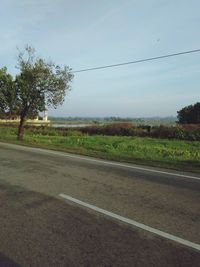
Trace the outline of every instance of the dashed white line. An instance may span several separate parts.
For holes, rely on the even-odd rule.
[[[183,245],[197,250],[200,251],[200,245],[173,235],[162,231],[151,227],[133,220],[119,215],[103,209],[93,205],[87,203],[77,199],[65,194],[61,193],[59,196],[69,201],[73,202],[77,204],[93,210],[100,213],[110,217],[116,219],[125,223],[144,230],[164,238],[174,241]]]

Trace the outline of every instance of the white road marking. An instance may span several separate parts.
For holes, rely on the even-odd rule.
[[[154,234],[162,237],[176,242],[186,246],[197,250],[200,251],[200,245],[173,235],[170,234],[151,227],[133,220],[124,217],[111,212],[95,206],[84,202],[80,200],[74,198],[68,195],[62,193],[58,195],[65,199],[85,207],[96,211],[100,213],[110,217],[126,223],[144,230]]]
[[[45,149],[28,147],[24,146],[10,144],[4,143],[0,143],[2,145],[13,148],[14,147],[23,150],[32,151],[37,153],[38,152],[39,152],[52,155],[60,156],[77,159],[83,160],[91,162],[94,162],[107,165],[122,167],[132,169],[150,172],[154,173],[158,173],[168,175],[173,176],[190,179],[200,180],[200,177],[196,176],[182,174],[169,172],[152,169],[131,165],[120,163],[109,161],[102,160],[88,157],[71,154],[64,152],[54,151]]]

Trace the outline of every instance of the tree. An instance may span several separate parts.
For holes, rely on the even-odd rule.
[[[200,104],[198,101],[196,104],[187,106],[178,111],[177,110],[178,116],[178,123],[185,124],[199,124],[200,122]]]
[[[19,52],[18,59],[18,67],[20,71],[13,81],[11,76],[6,73],[6,69],[1,69],[2,76],[0,76],[0,92],[2,92],[2,98],[0,94],[0,100],[5,98],[5,105],[3,101],[1,110],[5,113],[7,111],[13,112],[15,110],[20,117],[20,121],[18,129],[18,139],[21,140],[23,139],[25,121],[27,117],[33,117],[41,111],[44,111],[46,107],[51,107],[55,108],[63,103],[67,91],[71,90],[70,83],[73,79],[73,75],[70,68],[66,66],[63,68],[51,62],[47,62],[40,58],[36,57],[34,48],[27,45],[24,50]],[[14,94],[15,102],[11,101]],[[9,106],[9,102],[11,102],[11,107]],[[8,94],[8,98],[4,97]]]
[[[4,118],[9,118],[10,120],[13,115],[17,115],[17,96],[16,89],[14,85],[13,79],[11,75],[7,73],[7,69],[6,68],[2,68],[1,70],[0,68],[0,116]]]
[[[20,69],[20,73],[21,74],[17,75],[15,83],[17,90],[18,97],[20,105],[19,106],[20,122],[18,132],[18,140],[23,138],[24,121],[27,116],[32,116],[36,115],[39,111],[43,111],[46,106],[55,108],[59,105],[63,103],[65,95],[67,90],[70,90],[70,83],[73,78],[73,76],[69,67],[64,67],[63,69],[59,66],[51,62],[46,62],[42,59],[35,56],[35,51],[31,46],[26,46],[25,51],[19,53],[18,60],[18,65]]]

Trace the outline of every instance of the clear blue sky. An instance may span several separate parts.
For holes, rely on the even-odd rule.
[[[1,0],[0,19],[0,67],[7,66],[9,72],[14,75],[17,71],[15,68],[17,52],[16,47],[23,48],[25,44],[30,44],[35,48],[39,56],[52,60],[59,65],[69,65],[74,70],[102,65],[113,64],[182,51],[200,48],[200,0],[194,0],[94,0]],[[79,73],[75,75],[71,91],[62,107],[49,111],[50,115],[59,116],[101,116],[143,117],[176,115],[176,111],[184,106],[200,101],[200,53],[196,53],[152,62],[148,62],[116,68]]]

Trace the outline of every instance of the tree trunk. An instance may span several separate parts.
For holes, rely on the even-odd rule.
[[[17,139],[19,140],[23,140],[24,132],[24,126],[25,120],[25,116],[21,115],[20,118],[20,123],[18,129]]]

